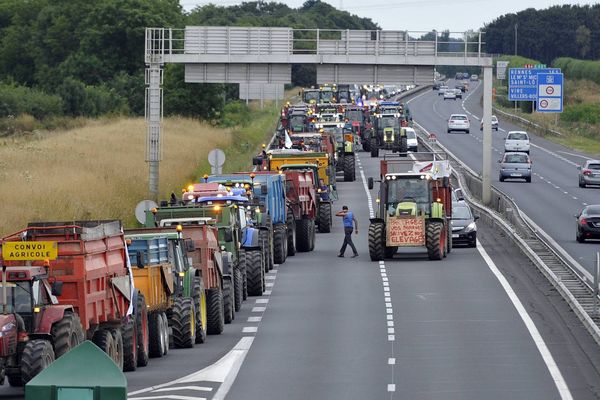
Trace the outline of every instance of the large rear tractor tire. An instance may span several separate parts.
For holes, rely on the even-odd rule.
[[[147,366],[149,359],[149,329],[148,322],[147,307],[144,295],[138,290],[136,307],[134,311],[135,313],[135,320],[137,339],[137,357],[138,367],[142,367]]]
[[[22,384],[26,384],[37,375],[50,365],[55,359],[55,354],[52,345],[49,341],[41,339],[34,339],[27,342],[23,351],[21,358],[21,380]]]
[[[112,336],[115,347],[115,354],[116,358],[115,361],[119,370],[123,371],[124,367],[124,353],[123,351],[124,347],[122,333],[120,328],[111,328],[110,332]]]
[[[371,150],[371,145],[369,140],[367,139],[363,139],[361,143],[362,143],[363,150],[366,152],[370,152]]]
[[[203,279],[200,275],[199,276],[194,277],[194,284],[192,294],[193,301],[196,314],[195,316],[196,326],[196,334],[195,343],[200,344],[206,342],[207,322],[207,315],[206,296]]]
[[[288,210],[286,221],[287,229],[287,257],[294,256],[296,253],[296,240],[295,236],[296,228],[294,217],[292,212]]]
[[[243,294],[244,289],[243,284],[243,274],[239,265],[234,269],[234,308],[235,312],[239,312],[242,308],[243,298],[244,292]]]
[[[445,230],[442,222],[432,221],[427,223],[426,230],[426,244],[429,260],[441,260],[443,257],[445,243],[446,239]]]
[[[285,227],[277,226],[277,228],[274,228],[273,239],[274,245],[273,243],[274,253],[274,263],[279,264],[283,264],[286,258],[285,247],[284,243],[286,239],[286,232]]]
[[[348,155],[345,157],[344,172],[344,181],[347,182],[351,182],[355,181],[355,158],[353,154],[352,155]]]
[[[260,241],[264,251],[265,263],[265,274],[273,268],[273,253],[271,243],[269,239],[270,235],[269,236],[269,231],[264,230],[260,230],[259,235]]]
[[[251,296],[262,296],[264,289],[264,270],[263,265],[264,261],[260,250],[251,250],[246,252],[247,283],[248,295]]]
[[[118,344],[115,340],[115,338],[110,330],[106,329],[99,329],[94,333],[92,341],[97,346],[103,351],[118,365]]]
[[[309,251],[313,251],[315,246],[316,236],[316,227],[315,222],[314,220],[310,220],[310,245]]]
[[[372,139],[371,142],[370,146],[371,156],[373,158],[375,158],[379,156],[379,150],[378,145],[376,140]]]
[[[230,276],[225,276],[222,281],[223,295],[224,319],[225,324],[230,324],[234,319],[234,304],[232,282]]]
[[[207,305],[207,333],[210,335],[217,335],[222,333],[224,329],[224,321],[223,298],[223,294],[220,288],[211,288],[206,291]]]
[[[320,203],[318,211],[318,222],[319,232],[324,233],[328,233],[331,231],[332,213],[332,207],[331,203]]]
[[[383,223],[371,223],[369,227],[368,235],[369,253],[371,261],[379,261],[384,260],[385,256],[385,227]]]
[[[196,327],[194,303],[192,298],[177,297],[174,301],[171,322],[173,334],[173,340],[175,348],[193,348],[196,338]]]
[[[239,268],[241,272],[242,276],[241,278],[242,280],[242,286],[243,300],[247,300],[247,283],[246,262],[246,254],[245,250],[241,249],[240,248],[239,255]]]
[[[55,357],[58,358],[70,351],[84,341],[84,335],[79,316],[69,313],[65,313],[62,319],[52,325],[51,334],[53,340]]]
[[[149,347],[149,354],[151,358],[158,358],[164,356],[163,326],[163,321],[160,313],[155,311],[149,315],[149,340],[150,338]]]
[[[310,224],[310,220],[304,218],[296,221],[296,247],[298,252],[306,252],[310,251],[310,243],[311,235]]]

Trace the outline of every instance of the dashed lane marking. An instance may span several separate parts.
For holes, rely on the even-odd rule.
[[[261,322],[262,318],[263,317],[260,316],[256,317],[248,317],[247,322]]]
[[[252,312],[261,312],[261,313],[265,311],[266,309],[266,307],[253,307],[251,311]]]
[[[244,327],[242,330],[243,333],[256,333],[258,331],[258,327]]]
[[[268,304],[269,300],[270,299],[262,299],[258,298],[260,299],[256,299],[255,303],[260,304]]]

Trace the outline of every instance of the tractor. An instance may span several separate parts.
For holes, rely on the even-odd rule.
[[[379,149],[390,150],[395,153],[399,153],[405,155],[407,154],[407,140],[406,131],[403,130],[401,124],[401,117],[399,113],[395,113],[391,114],[375,114],[374,134],[371,138],[370,148],[372,157],[379,157]]]

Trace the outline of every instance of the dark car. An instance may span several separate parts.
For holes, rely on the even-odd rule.
[[[576,240],[581,243],[588,239],[600,239],[600,205],[587,205],[578,215],[574,215],[577,219]]]
[[[479,218],[472,214],[470,207],[465,202],[461,201],[459,202],[454,202],[452,206],[452,218],[451,222],[452,230],[452,237],[453,245],[458,244],[465,244],[469,247],[476,247],[476,241],[477,229],[475,221]]]

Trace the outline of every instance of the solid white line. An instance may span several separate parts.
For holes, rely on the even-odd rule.
[[[591,158],[584,156],[568,152],[562,151],[557,151],[557,153],[560,153],[570,155],[576,157],[585,159],[590,160],[591,160]]]
[[[487,264],[489,268],[498,280],[519,314],[530,334],[547,368],[551,375],[555,385],[560,395],[562,400],[571,400],[572,396],[566,382],[563,377],[550,352],[533,321],[525,309],[507,280],[497,267],[481,244],[477,241],[477,249]]]
[[[179,387],[175,387],[158,389],[157,389],[152,392],[163,392],[179,390],[203,391],[211,391],[214,389],[210,387],[194,386],[183,386]]]
[[[243,327],[242,333],[256,333],[258,329],[258,327]]]

